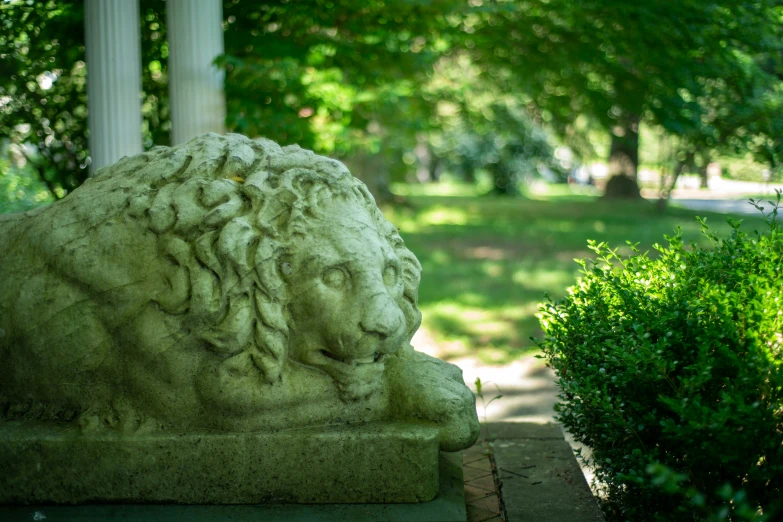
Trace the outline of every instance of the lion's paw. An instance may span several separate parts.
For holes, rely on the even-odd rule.
[[[407,350],[389,364],[389,376],[392,393],[392,411],[395,417],[401,419],[418,419],[432,422],[440,427],[441,437],[441,449],[445,451],[457,451],[471,446],[478,437],[480,428],[475,406],[475,397],[463,382],[461,370],[456,366],[411,350]]]

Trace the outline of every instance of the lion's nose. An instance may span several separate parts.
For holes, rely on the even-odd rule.
[[[400,330],[403,320],[402,312],[394,301],[387,295],[377,295],[371,299],[363,313],[360,322],[360,327],[364,332],[376,335],[382,340],[392,336]]]

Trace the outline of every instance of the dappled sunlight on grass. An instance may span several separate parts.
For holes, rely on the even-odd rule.
[[[418,220],[419,223],[424,226],[439,225],[465,225],[468,221],[468,216],[465,210],[447,207],[435,207],[421,214]]]
[[[565,289],[577,280],[579,267],[573,260],[591,257],[586,240],[605,241],[627,255],[631,252],[625,241],[640,242],[639,249],[651,250],[654,243],[665,243],[664,234],[671,235],[679,224],[685,241],[705,242],[695,215],[708,216],[714,232],[724,235],[730,230],[723,215],[672,208],[664,215],[658,214],[653,205],[645,201],[625,202],[608,202],[589,196],[574,198],[557,194],[528,199],[460,195],[457,189],[447,196],[409,194],[404,205],[384,209],[387,218],[400,229],[403,238],[422,263],[423,271],[419,302],[424,316],[423,324],[443,349],[441,356],[449,360],[474,355],[487,364],[505,364],[536,348],[530,338],[540,336],[540,331],[535,313],[546,292],[556,299],[565,295]],[[758,228],[759,220],[746,218],[744,228]]]
[[[522,337],[526,332],[528,336],[538,332],[537,326],[529,324],[537,309],[536,301],[530,300],[523,306],[494,306],[485,299],[478,305],[467,305],[460,297],[457,301],[447,301],[421,306],[424,317],[424,327],[430,331],[435,339],[441,342],[446,349],[439,355],[448,360],[475,354],[485,363],[506,363],[527,351],[528,340]]]
[[[396,183],[391,186],[392,190],[395,194],[403,196],[432,196],[451,197],[455,196],[466,197],[472,197],[481,194],[475,184],[470,184],[444,181],[439,183],[428,183],[424,184],[412,183]]]
[[[597,221],[594,221],[592,227],[595,232],[600,233],[605,233],[606,231],[606,225],[603,221],[599,220],[595,220]]]
[[[547,201],[553,198],[556,198],[561,201],[594,201],[601,192],[594,187],[574,186],[565,183],[553,184],[542,182],[540,183],[535,183],[527,190],[526,194],[528,198]]]
[[[557,288],[564,288],[573,283],[576,270],[576,265],[573,270],[555,270],[537,269],[533,270],[525,268],[521,268],[513,272],[510,279],[515,283],[529,289],[539,290],[542,292],[547,292]]]
[[[454,208],[445,206],[434,206],[414,215],[410,213],[399,215],[398,223],[394,223],[400,231],[404,233],[416,233],[423,232],[433,227],[450,226],[462,226],[467,224],[477,209]]]

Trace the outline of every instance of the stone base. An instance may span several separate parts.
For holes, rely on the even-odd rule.
[[[121,520],[125,522],[147,522],[151,521],[216,522],[222,521],[241,522],[401,522],[466,522],[466,511],[461,462],[461,453],[440,453],[440,490],[435,499],[428,502],[409,504],[284,504],[211,506],[207,505],[138,505],[20,506],[0,506],[0,521],[40,520],[68,522],[96,522]]]
[[[439,443],[437,430],[429,426],[394,423],[374,423],[361,426],[338,426],[291,430],[273,433],[186,433],[166,432],[129,436],[107,431],[82,435],[74,428],[20,422],[2,421],[0,427],[0,504],[165,503],[194,504],[325,503],[408,503],[429,501],[436,496],[439,486],[438,467]]]

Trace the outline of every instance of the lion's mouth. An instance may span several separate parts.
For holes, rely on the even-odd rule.
[[[312,353],[318,361],[311,360],[314,365],[329,374],[334,380],[339,391],[341,400],[346,401],[361,399],[370,395],[377,391],[382,384],[381,375],[384,370],[387,355],[377,351],[366,357],[354,357],[342,355],[324,350],[319,350]]]
[[[333,361],[348,365],[355,366],[378,363],[383,361],[386,355],[376,352],[367,357],[359,358],[347,358],[341,357],[336,354],[324,350],[320,350],[321,355]]]

